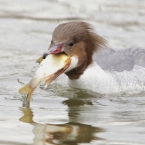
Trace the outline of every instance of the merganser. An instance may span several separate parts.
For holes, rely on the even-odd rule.
[[[132,48],[120,50],[117,51],[108,47],[105,39],[99,36],[92,27],[91,25],[86,22],[80,22],[70,22],[61,24],[57,26],[54,30],[52,35],[52,39],[49,47],[48,52],[43,55],[44,59],[48,54],[64,53],[71,57],[71,62],[70,67],[68,67],[65,73],[68,77],[68,82],[70,87],[88,90],[102,94],[130,93],[131,94],[135,93],[139,93],[145,90],[145,50],[140,48]]]
[[[106,42],[103,38],[96,34],[90,24],[83,22],[70,22],[68,23],[61,24],[57,27],[56,27],[53,33],[51,43],[48,50],[38,61],[40,64],[35,74],[28,84],[23,87],[18,92],[23,95],[27,95],[27,100],[29,104],[30,102],[31,96],[36,87],[40,84],[41,81],[45,81],[45,88],[54,80],[64,72],[68,77],[68,83],[70,87],[88,90],[102,94],[134,94],[139,93],[145,90],[145,49],[136,48],[132,48],[120,50],[117,51],[108,47]]]

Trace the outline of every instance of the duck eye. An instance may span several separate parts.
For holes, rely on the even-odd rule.
[[[74,44],[74,42],[70,42],[69,45],[69,46],[73,46]]]

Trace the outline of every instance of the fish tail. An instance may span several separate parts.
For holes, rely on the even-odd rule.
[[[30,87],[30,84],[28,84],[26,85],[20,89],[19,88],[19,93],[23,95],[27,95],[27,101],[30,102],[31,97],[34,90],[34,88]]]

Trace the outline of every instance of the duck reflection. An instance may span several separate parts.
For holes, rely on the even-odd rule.
[[[95,136],[95,134],[104,131],[100,128],[94,127],[90,125],[85,124],[77,123],[70,122],[65,124],[56,124],[58,125],[50,124],[41,124],[33,121],[33,116],[34,116],[32,111],[30,107],[24,108],[24,107],[20,109],[23,113],[23,115],[20,119],[20,121],[32,124],[34,127],[33,132],[35,136],[33,145],[73,145],[77,145],[80,143],[89,143],[93,140],[101,140],[101,138]],[[86,102],[80,101],[82,100],[78,100],[78,102],[75,100],[67,100],[62,103],[64,103],[69,106],[74,106],[84,105]],[[92,104],[91,103],[91,102],[87,102],[87,103]],[[68,116],[70,115],[69,113]]]

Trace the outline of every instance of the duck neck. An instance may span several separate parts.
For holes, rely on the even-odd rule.
[[[92,60],[90,59],[89,61],[85,60],[87,61],[84,61],[82,65],[69,71],[65,73],[69,78],[69,79],[73,80],[74,79],[79,79],[79,78],[84,72],[87,67],[91,64]]]
[[[78,60],[78,67],[67,72],[66,71],[66,75],[70,78],[68,79],[78,79],[84,72],[93,62],[93,59],[92,58],[94,53],[100,49],[103,47],[101,46],[107,46],[105,39],[104,39],[98,35],[90,31],[88,31],[85,36],[84,35],[83,41],[78,42],[75,46],[79,48],[74,50],[74,54],[77,54]]]

